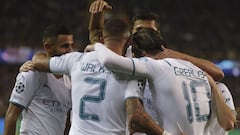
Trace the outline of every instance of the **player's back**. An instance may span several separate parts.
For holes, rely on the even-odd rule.
[[[153,100],[159,117],[158,120],[159,124],[166,130],[174,135],[178,135],[182,132],[187,135],[206,135],[208,131],[205,130],[206,124],[209,118],[210,114],[211,91],[207,79],[202,70],[190,63],[186,61],[167,58],[169,59],[165,59],[153,62],[153,66],[148,66],[151,76],[149,79],[150,89],[152,89]]]
[[[70,132],[71,135],[75,134],[86,135],[101,135],[105,135],[109,134],[114,135],[125,134],[125,129],[126,123],[124,97],[125,99],[125,91],[127,84],[127,80],[121,80],[115,77],[112,72],[108,70],[98,62],[95,52],[90,52],[84,54],[79,62],[76,63],[73,68],[71,73],[72,81],[78,81],[72,83],[72,88],[73,110],[73,126]]]

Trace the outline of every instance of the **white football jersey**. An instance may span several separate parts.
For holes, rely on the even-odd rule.
[[[114,72],[119,72],[128,74],[132,76],[143,76],[148,78],[149,86],[152,92],[153,101],[158,117],[158,122],[160,126],[173,135],[177,135],[181,133],[181,132],[187,135],[205,135],[210,133],[205,129],[207,125],[207,121],[210,119],[211,105],[211,90],[206,76],[204,72],[200,69],[191,63],[183,60],[174,59],[168,58],[169,59],[156,60],[146,57],[140,59],[123,57],[116,54],[111,51],[104,46],[100,44],[96,44],[95,49],[97,53],[99,61]]]
[[[228,132],[223,129],[218,122],[217,117],[215,112],[213,112],[211,118],[211,122],[209,126],[209,129],[211,133],[211,135],[228,135]],[[229,90],[224,83],[217,83],[217,85],[222,94],[224,98],[225,102],[228,106],[233,112],[234,114],[235,109],[233,99],[231,94]]]
[[[147,80],[147,82],[144,90],[143,99],[143,103],[145,111],[151,116],[151,118],[157,122],[158,117],[156,111],[156,110],[153,105],[152,93],[149,87],[149,84]]]
[[[157,116],[155,108],[153,106],[152,94],[150,88],[149,90],[149,85],[147,80],[146,85],[144,90],[143,99],[143,103],[145,111],[151,116],[151,118],[157,122]],[[131,59],[132,55],[132,46],[129,46],[127,49],[125,56],[128,57],[130,57]]]
[[[19,73],[16,79],[16,82],[11,95],[10,100],[11,103],[24,107],[22,114],[22,118],[20,130],[21,135],[30,134],[34,134],[57,135],[63,135],[65,127],[66,119],[68,110],[71,108],[71,103],[70,90],[65,86],[67,82],[63,81],[68,79],[64,77],[65,78],[56,79],[54,75],[49,73],[45,73],[36,71],[31,71],[27,72],[23,72]]]
[[[117,77],[110,71],[100,64],[96,56],[96,52],[83,53],[75,52],[71,52],[73,53],[66,54],[60,57],[54,57],[50,59],[50,70],[54,73],[62,73],[71,75],[72,87],[72,113],[73,111],[72,120],[72,125],[70,131],[70,135],[121,135],[125,134],[126,122],[126,118],[125,99],[132,97],[140,97],[140,90],[136,89],[126,90],[128,81]]]

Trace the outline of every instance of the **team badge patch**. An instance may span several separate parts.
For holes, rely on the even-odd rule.
[[[24,91],[25,87],[25,86],[22,82],[18,82],[20,83],[17,83],[15,87],[15,91],[18,93],[22,93]]]
[[[142,90],[145,88],[145,82],[146,84],[145,80],[138,80],[138,87],[141,91]]]

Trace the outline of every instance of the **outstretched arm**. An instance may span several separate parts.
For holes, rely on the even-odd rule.
[[[32,60],[33,68],[40,71],[46,72],[50,72],[49,63],[51,57],[46,56],[46,54],[44,53],[37,53],[33,56]]]
[[[208,75],[208,79],[211,86],[213,97],[213,101],[216,108],[216,112],[218,121],[221,126],[227,131],[233,129],[234,127],[234,123],[236,120],[236,116],[232,111],[227,105],[224,101],[223,95],[221,94],[219,89],[212,77]]]
[[[95,0],[90,6],[89,11],[91,14],[89,25],[88,30],[89,28],[89,37],[90,43],[101,42],[102,34],[102,30],[104,22],[104,11],[108,9],[112,9],[112,8],[106,1],[102,0]]]
[[[181,59],[186,60],[192,62],[192,63],[200,68],[205,71],[214,78],[215,81],[219,81],[223,79],[224,78],[224,74],[222,70],[219,68],[213,63],[208,60],[195,57],[191,56],[187,54],[183,53],[173,50],[166,48],[163,46],[162,45],[163,52],[160,54],[162,54],[162,58],[166,58],[167,57]]]
[[[99,43],[96,43],[94,46],[95,52],[96,50],[98,61],[99,59],[100,63],[107,67],[108,69],[113,71],[116,72],[126,74],[133,76],[141,76],[148,77],[149,73],[146,66],[147,65],[146,62],[139,59],[136,59],[124,57],[117,54],[109,49],[105,46]]]

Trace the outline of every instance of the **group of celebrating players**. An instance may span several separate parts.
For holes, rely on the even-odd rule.
[[[224,77],[224,72],[210,61],[192,56],[173,50],[166,48],[168,44],[163,38],[160,32],[157,15],[153,13],[147,13],[136,15],[133,19],[132,30],[128,23],[123,19],[117,18],[112,18],[105,21],[104,16],[104,11],[113,9],[105,0],[95,0],[91,5],[89,11],[91,15],[89,26],[89,35],[91,44],[86,47],[84,52],[73,52],[73,34],[63,25],[52,25],[46,28],[43,35],[43,46],[46,51],[43,53],[36,53],[31,60],[24,63],[20,68],[20,72],[16,78],[16,82],[11,95],[8,110],[6,114],[5,122],[4,135],[14,135],[16,128],[16,122],[19,116],[22,115],[20,131],[20,135],[33,135],[37,134],[46,135],[61,135],[65,134],[74,135],[116,135],[133,134],[166,135],[223,135],[227,134],[229,130],[233,129],[236,118],[235,108],[231,94],[226,86],[222,83],[218,82]]]

